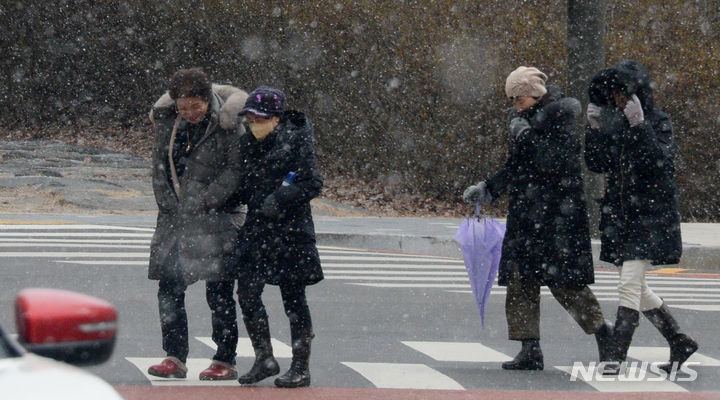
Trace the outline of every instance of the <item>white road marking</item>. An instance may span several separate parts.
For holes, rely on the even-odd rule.
[[[398,262],[402,261],[407,262],[416,262],[420,261],[427,262],[438,262],[442,261],[451,264],[463,265],[462,261],[449,259],[445,260],[441,259],[426,257],[392,256],[388,256],[386,255],[374,257],[370,256],[327,256],[323,257],[321,254],[321,260],[328,261],[393,261]]]
[[[17,248],[30,248],[34,247],[51,248],[121,248],[150,249],[149,243],[144,245],[132,244],[92,244],[87,242],[85,243],[44,243],[39,245],[35,244],[19,243],[0,243],[0,247]]]
[[[103,244],[144,244],[149,245],[152,241],[148,239],[122,239],[104,240],[100,239],[96,240],[88,239],[30,239],[10,238],[2,239],[2,243],[11,243],[34,244],[38,247],[44,247],[46,243],[54,244],[67,243],[80,243]]]
[[[139,357],[126,357],[125,359],[136,366],[150,382],[154,386],[239,386],[237,380],[219,381],[203,381],[199,380],[199,373],[211,365],[212,360],[208,358],[191,358],[187,359],[186,366],[188,369],[187,378],[181,379],[171,378],[171,379],[152,376],[147,373],[148,368],[153,365],[158,364],[165,358]]]
[[[449,390],[465,390],[459,383],[447,376],[423,364],[381,363],[347,362],[342,362],[342,364],[354,370],[362,375],[378,388],[405,389],[426,389]]]
[[[461,265],[435,264],[387,264],[365,263],[330,263],[322,262],[321,264],[323,268],[331,268],[336,267],[366,269],[375,269],[379,268],[386,269],[426,269],[449,270],[462,271],[466,274],[465,267]]]
[[[599,375],[594,367],[590,368],[590,375],[591,379],[586,379],[582,374],[578,374],[577,380],[586,382],[600,392],[688,392],[683,387],[650,372],[644,373],[641,369],[630,366],[625,376],[633,376],[638,377],[638,380],[620,380],[623,378],[618,376],[611,377]],[[555,366],[555,368],[571,375],[573,366]]]
[[[137,252],[115,252],[111,253],[101,252],[0,252],[0,258],[70,258],[74,257],[87,258],[95,257],[100,258],[148,258],[150,252],[135,253]]]
[[[690,310],[699,311],[720,311],[720,305],[700,305],[678,304],[668,304],[670,307]],[[685,301],[696,301],[691,299],[692,300],[682,300]]]
[[[19,231],[28,230],[124,230],[135,231],[154,232],[154,228],[131,227],[121,226],[96,225],[78,224],[57,224],[49,225],[45,224],[41,225],[25,224],[0,224],[0,230],[21,230]]]
[[[420,275],[443,276],[463,276],[466,280],[468,275],[464,272],[446,271],[396,271],[374,270],[344,270],[329,268],[323,265],[323,270],[326,276],[329,274],[344,274],[351,275],[356,274],[379,275]]]
[[[271,342],[273,349],[273,355],[277,358],[292,358],[292,350],[290,346],[272,337]],[[250,339],[246,337],[239,337],[238,344],[236,349],[238,357],[255,357],[255,355]],[[211,337],[196,337],[197,340],[215,350],[218,346],[213,342]]]
[[[455,342],[438,342],[416,341],[402,341],[402,343],[438,361],[465,362],[503,362],[511,360],[513,357],[492,349],[479,343]]]
[[[0,232],[0,238],[10,238],[17,237],[21,238],[28,237],[88,237],[92,238],[101,237],[133,237],[137,238],[141,237],[150,238],[154,235],[151,233],[134,233],[112,232],[34,232],[22,233]]]
[[[670,353],[669,347],[665,346],[663,347],[641,346],[630,346],[627,354],[628,357],[642,361],[653,362],[668,362]],[[701,366],[713,366],[715,367],[720,366],[720,360],[704,355],[701,353],[696,352],[686,361],[691,362],[695,362],[700,363]]]
[[[114,261],[102,260],[55,260],[55,262],[60,263],[72,264],[91,265],[102,265],[125,266],[142,266],[147,267],[149,264],[149,260],[137,261],[118,260]]]

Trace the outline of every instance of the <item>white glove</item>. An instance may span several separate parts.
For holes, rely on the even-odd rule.
[[[637,126],[644,121],[644,113],[642,109],[642,105],[639,100],[637,96],[633,94],[630,99],[627,103],[623,111],[627,118],[631,127]]]
[[[470,186],[464,191],[463,196],[463,200],[467,203],[477,203],[483,206],[489,204],[493,201],[493,197],[487,188],[486,181],[482,181],[477,184]]]
[[[592,129],[599,129],[599,124],[598,119],[601,113],[601,108],[596,105],[590,102],[587,107],[587,120],[589,124]]]

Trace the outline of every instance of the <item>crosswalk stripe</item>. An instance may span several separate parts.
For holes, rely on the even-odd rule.
[[[342,362],[342,364],[354,370],[370,381],[374,385],[378,388],[399,389],[425,389],[448,390],[464,390],[464,387],[451,378],[423,364],[381,363],[349,362]]]
[[[720,311],[720,305],[701,305],[681,304],[677,304],[675,305],[670,305],[671,307],[684,309],[698,311]],[[690,298],[689,300],[682,300],[685,301],[696,301]]]
[[[394,271],[372,270],[344,270],[328,268],[323,266],[323,270],[326,276],[329,274],[346,274],[350,275],[359,274],[365,274],[374,276],[379,275],[421,275],[444,276],[462,276],[467,280],[467,276],[465,272],[444,271]]]
[[[43,248],[122,248],[149,249],[149,243],[144,245],[132,244],[102,244],[80,243],[44,243],[40,246]],[[0,243],[0,247],[22,248],[37,247],[36,245],[24,243]]]
[[[113,244],[119,243],[128,244],[145,244],[149,245],[152,241],[149,239],[125,239],[105,240],[99,239],[95,240],[91,239],[46,239],[38,238],[34,239],[18,238],[6,238],[1,241],[7,243],[36,244],[39,247],[44,247],[46,243],[52,244],[65,243],[74,243]]]
[[[12,238],[16,237],[20,238],[27,237],[88,237],[92,238],[101,237],[141,237],[150,238],[154,235],[151,233],[133,233],[111,232],[31,232],[22,234],[9,232],[0,232],[0,238]]]
[[[149,254],[146,252],[139,253],[133,252],[115,252],[111,253],[99,252],[0,252],[0,257],[5,258],[12,258],[17,257],[22,258],[26,258],[30,257],[35,258],[69,258],[73,257],[88,258],[92,257],[105,258],[147,258]]]
[[[163,378],[150,375],[147,372],[148,368],[163,361],[164,358],[138,357],[125,357],[125,359],[137,367],[153,386],[239,386],[237,380],[219,381],[203,381],[199,380],[199,373],[211,365],[212,360],[208,358],[188,358],[186,364],[188,369],[187,378],[183,379],[169,378]]]
[[[676,308],[681,308],[694,309],[688,307],[697,307],[697,311],[718,311],[714,308],[716,307],[720,308],[720,306],[710,305],[696,305],[674,304],[677,302],[690,302],[701,303],[705,302],[710,303],[718,303],[720,299],[696,298],[691,298],[687,297],[681,298],[676,298],[671,295],[663,295],[663,299],[667,300],[669,306]],[[594,291],[597,301],[618,301],[618,296],[616,292],[611,296],[607,296],[607,292],[600,295]],[[447,290],[448,293],[472,294],[472,290]],[[506,292],[497,292],[493,289],[491,294],[497,294],[506,295]],[[552,294],[548,291],[546,292],[541,292],[541,295],[550,296]],[[677,296],[682,296],[678,294]]]
[[[292,350],[290,346],[275,338],[271,338],[271,343],[273,350],[273,355],[277,358],[292,358]],[[255,355],[250,339],[247,337],[239,337],[236,351],[238,357],[255,357]],[[215,350],[218,346],[213,342],[211,337],[196,337],[197,340]]]
[[[665,346],[661,347],[645,346],[630,346],[627,355],[628,357],[642,361],[653,362],[664,362],[669,360],[670,354],[669,347]],[[700,366],[712,366],[716,367],[720,366],[720,360],[696,352],[686,361],[699,363]]]
[[[513,357],[478,343],[452,342],[438,342],[416,341],[402,341],[402,343],[438,361],[473,362],[503,362],[511,360]]]
[[[335,267],[364,269],[371,268],[396,269],[426,269],[449,270],[463,271],[466,274],[464,266],[449,265],[409,264],[386,264],[364,263],[359,264],[355,263],[330,263],[322,262],[321,264],[323,268],[331,268]]]
[[[590,375],[592,378],[586,380],[582,374],[578,374],[578,379],[587,383],[600,392],[688,392],[683,387],[675,383],[665,379],[648,371],[643,380],[623,380],[619,377],[609,377],[596,373],[596,369],[592,366]],[[573,366],[555,366],[555,368],[570,375],[572,374]],[[628,376],[639,376],[640,373],[636,367],[629,367]],[[596,378],[605,379],[600,380]]]
[[[443,289],[466,288],[470,286],[467,284],[434,284],[426,283],[422,284],[418,283],[410,283],[406,284],[398,283],[358,283],[354,282],[348,284],[359,286],[373,287],[382,288],[439,288]]]
[[[463,265],[461,261],[449,259],[444,260],[435,258],[421,257],[394,256],[390,257],[385,255],[376,257],[366,256],[327,256],[323,257],[321,254],[321,260],[332,261],[396,261],[414,262],[418,261],[431,262],[443,262],[449,264]]]
[[[16,230],[20,231],[31,230],[122,230],[137,231],[154,232],[154,228],[131,227],[123,226],[94,225],[80,224],[69,224],[49,225],[45,224],[41,225],[19,225],[0,224],[0,230]]]
[[[439,281],[462,282],[467,281],[467,279],[461,279],[449,277],[443,277],[439,276],[433,277],[418,277],[402,276],[396,277],[392,276],[367,276],[363,275],[359,276],[344,276],[340,275],[338,276],[330,274],[325,274],[325,278],[331,280],[363,280],[386,281]]]
[[[75,225],[0,225],[0,248],[4,249],[0,256],[6,258],[27,258],[32,257],[55,258],[55,263],[83,265],[146,268],[149,262],[149,252],[106,252],[101,250],[148,249],[154,228],[142,228],[79,224]],[[435,288],[453,292],[470,293],[470,286],[463,260],[459,258],[403,254],[329,246],[318,246],[326,278],[353,285],[380,288]],[[648,274],[647,281],[656,293],[667,299],[671,307],[701,311],[720,311],[720,294],[714,293],[720,286],[720,280],[695,277],[667,276]],[[596,282],[590,286],[599,301],[617,301],[618,269],[595,270]],[[496,296],[506,296],[506,288],[498,286],[491,293]],[[550,296],[549,290],[543,287],[540,293],[544,296]],[[71,252],[77,248],[87,248],[85,252]]]
[[[143,266],[147,267],[149,264],[149,260],[136,261],[124,260],[56,260],[57,263],[73,264],[90,265],[102,265],[125,266]]]

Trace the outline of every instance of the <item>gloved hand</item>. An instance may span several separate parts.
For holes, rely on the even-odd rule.
[[[530,130],[531,128],[528,120],[522,117],[515,117],[510,121],[509,125],[509,129],[513,137],[516,139],[525,132]]]
[[[642,105],[640,101],[637,96],[633,94],[630,99],[627,103],[623,111],[628,120],[631,127],[637,126],[644,121],[644,113],[642,109]]]
[[[589,124],[592,129],[599,129],[599,123],[598,119],[601,113],[601,108],[596,105],[590,102],[587,107],[587,120]]]
[[[494,200],[492,195],[488,189],[485,181],[481,181],[475,185],[470,186],[464,191],[463,196],[463,200],[467,203],[477,203],[482,206],[490,204]]]
[[[262,212],[266,217],[273,218],[278,218],[280,213],[278,202],[273,194],[270,194],[264,199],[262,207]]]

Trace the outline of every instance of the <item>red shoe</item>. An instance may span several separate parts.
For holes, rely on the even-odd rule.
[[[175,357],[169,356],[163,360],[160,364],[154,365],[148,368],[148,374],[155,376],[166,378],[186,378],[187,372],[188,370],[184,363]]]
[[[234,380],[238,378],[238,373],[236,367],[228,363],[222,362],[217,360],[213,360],[210,366],[199,374],[199,380]]]

